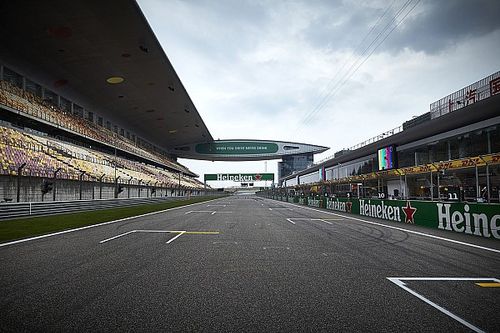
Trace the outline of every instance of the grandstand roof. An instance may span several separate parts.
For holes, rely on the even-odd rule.
[[[98,107],[98,112],[115,120],[123,126],[133,130],[147,140],[166,149],[182,145],[211,141],[212,137],[136,2],[132,0],[56,0],[52,1],[4,1],[0,3],[0,10],[3,14],[0,23],[0,57],[21,68],[23,73],[29,76],[51,75],[45,79],[55,91],[70,98],[81,97],[85,102]],[[106,81],[111,77],[123,77],[123,83],[111,84]]]

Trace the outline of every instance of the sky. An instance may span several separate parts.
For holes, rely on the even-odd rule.
[[[331,147],[327,152],[315,156],[315,162],[327,158],[343,148],[347,148],[399,126],[413,117],[429,111],[429,104],[491,74],[500,70],[500,1],[492,0],[380,0],[273,1],[215,0],[184,1],[174,0],[138,0],[139,5],[214,139],[263,139],[310,143]],[[201,176],[206,173],[272,172],[277,173],[277,160],[253,162],[215,162],[180,159],[179,161]],[[234,184],[213,182],[211,186],[229,186]]]

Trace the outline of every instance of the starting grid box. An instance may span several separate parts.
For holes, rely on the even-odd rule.
[[[491,332],[500,330],[500,280],[495,278],[440,277],[388,277],[387,279],[412,295],[475,332]]]

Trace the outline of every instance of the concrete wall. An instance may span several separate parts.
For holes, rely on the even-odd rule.
[[[114,198],[115,188],[115,184],[86,181],[71,180],[53,179],[33,177],[21,177],[19,180],[19,202],[29,202],[54,201],[54,192],[55,194],[55,201],[102,199],[110,199]],[[194,196],[203,194],[203,190],[190,193],[186,190],[181,190],[170,188],[164,188],[156,187],[156,192],[152,193],[152,187],[135,185],[120,184],[123,188],[122,192],[118,194],[118,198],[152,197],[181,196],[190,194]],[[14,176],[0,176],[0,202],[17,202],[18,177]],[[42,196],[41,188],[44,180],[54,183],[52,191]]]

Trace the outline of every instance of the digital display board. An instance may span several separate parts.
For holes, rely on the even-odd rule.
[[[393,146],[389,146],[378,150],[378,169],[379,171],[392,169],[397,167],[396,164],[396,154],[395,147]]]

